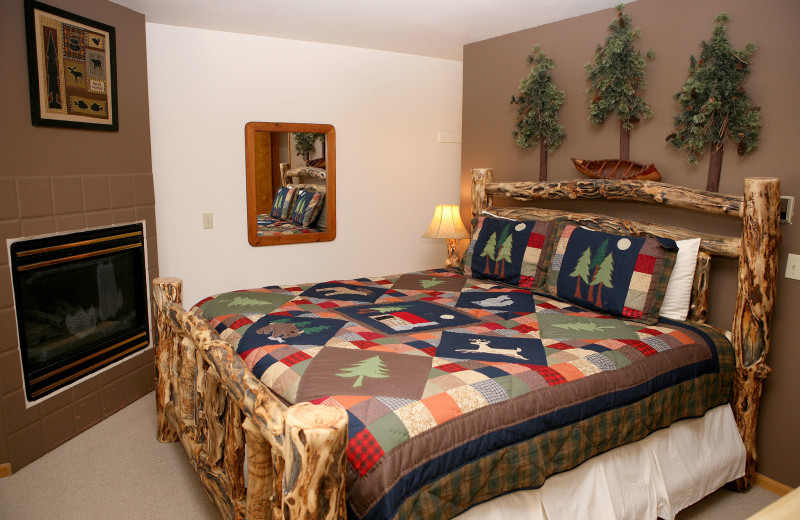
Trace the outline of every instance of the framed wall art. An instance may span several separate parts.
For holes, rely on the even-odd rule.
[[[32,0],[25,0],[26,28],[32,123],[36,126],[51,126],[113,131],[118,130],[115,48],[115,29],[111,26]]]

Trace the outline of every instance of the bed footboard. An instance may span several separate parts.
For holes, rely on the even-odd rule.
[[[343,409],[302,403],[288,407],[253,375],[229,344],[220,340],[207,322],[182,308],[182,282],[175,278],[158,278],[153,281],[153,297],[159,338],[156,345],[158,440],[165,443],[180,440],[203,484],[206,492],[226,519],[337,519],[345,517],[345,454],[347,439],[347,416]],[[247,458],[247,475],[245,475],[245,445]]]

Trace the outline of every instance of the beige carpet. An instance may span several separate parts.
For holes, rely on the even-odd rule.
[[[218,520],[220,516],[205,494],[180,444],[160,444],[155,441],[155,397],[151,393],[9,477],[0,479],[0,520]],[[779,497],[761,488],[755,488],[744,495],[721,490],[681,513],[676,520],[743,520]]]

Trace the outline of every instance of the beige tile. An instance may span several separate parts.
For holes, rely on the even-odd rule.
[[[72,406],[73,398],[70,390],[65,390],[57,394],[52,395],[45,399],[38,405],[40,408],[42,417],[52,414],[64,408],[68,408],[72,416]]]
[[[84,213],[77,213],[79,214],[61,215],[57,215],[55,218],[56,229],[60,232],[82,230],[86,228],[86,219]]]
[[[17,238],[22,236],[21,223],[17,220],[0,221],[0,265],[9,263],[8,253],[8,249],[6,240],[12,238]]]
[[[158,259],[157,242],[155,238],[150,238],[146,239],[147,245],[148,267],[152,268],[158,265]]]
[[[133,177],[135,201],[137,206],[146,205],[155,205],[154,185],[153,176],[152,174],[145,174],[141,175],[137,175]]]
[[[110,208],[110,198],[108,177],[104,176],[84,176],[82,179],[84,206],[85,211],[90,211],[105,210]]]
[[[51,451],[76,435],[73,411],[70,405],[51,414],[47,415],[42,418],[43,441],[45,452]]]
[[[126,400],[125,383],[123,378],[108,385],[102,387],[101,391],[102,401],[102,410],[105,417],[109,416],[123,408],[127,404]]]
[[[131,223],[136,221],[136,213],[133,207],[110,211],[112,215],[112,220],[114,224],[118,224]]]
[[[97,392],[101,387],[99,375],[96,375],[72,387],[71,390],[73,401],[77,401],[82,398],[87,396],[92,393]]]
[[[120,380],[124,377],[124,370],[123,365],[126,363],[121,363],[105,371],[100,374],[100,383],[101,387],[109,385]]]
[[[54,209],[55,215],[63,215],[83,212],[84,208],[82,181],[80,177],[66,177],[64,178],[53,178],[52,183],[53,187]]]
[[[28,237],[53,233],[57,231],[54,217],[50,216],[51,217],[44,217],[28,219],[24,219],[21,221],[22,235]]]
[[[33,178],[17,178],[19,212],[22,218],[40,217],[53,215],[53,198],[51,185],[51,181],[49,177],[37,177]]]
[[[3,266],[0,270],[0,309],[9,308],[13,306],[13,299],[11,279],[8,266]]]
[[[155,206],[136,206],[135,210],[136,212],[136,221],[144,220],[146,223],[146,238],[156,237],[157,233],[156,231]]]
[[[99,422],[103,417],[100,395],[100,391],[96,391],[76,400],[73,405],[76,432],[81,432]]]
[[[111,208],[116,209],[133,207],[135,201],[133,176],[127,175],[122,175],[118,176],[113,176],[109,177],[109,187]]]
[[[112,215],[110,211],[95,211],[97,212],[86,213],[85,217],[86,219],[86,224],[88,228],[98,227],[105,226],[109,226],[113,224],[113,220]]]
[[[148,372],[144,366],[142,366],[131,373],[126,375],[124,380],[125,390],[125,398],[127,403],[131,403],[149,392],[149,382],[147,378]]]
[[[5,432],[4,422],[4,418],[2,405],[2,401],[0,399],[0,463],[5,463],[9,462],[9,455],[7,445],[7,436]]]
[[[16,472],[28,464],[45,454],[42,429],[41,424],[37,423],[17,432],[8,435],[8,442],[9,460],[12,466],[12,471]]]
[[[0,178],[0,220],[5,220],[18,218],[17,192],[16,183],[14,178]]]
[[[22,371],[20,357],[17,345],[12,349],[0,354],[0,395],[8,395],[20,390],[23,388]]]
[[[41,416],[39,407],[36,406],[26,409],[24,392],[21,389],[17,391],[3,396],[3,408],[7,435],[21,430],[26,427],[39,421]]]
[[[17,344],[17,327],[15,313],[13,308],[0,309],[0,330],[4,331],[0,340],[0,353],[3,353],[7,351],[14,351],[16,354]],[[0,272],[0,276],[2,276],[6,273]]]

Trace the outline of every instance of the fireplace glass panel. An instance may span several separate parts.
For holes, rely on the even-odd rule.
[[[149,343],[148,331],[147,296],[142,226],[136,224],[14,243],[11,247],[15,296],[22,362],[28,400],[35,400],[105,366],[146,347]]]

